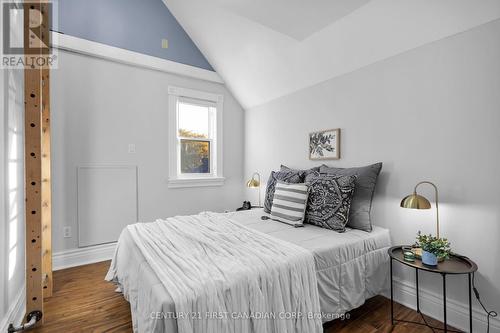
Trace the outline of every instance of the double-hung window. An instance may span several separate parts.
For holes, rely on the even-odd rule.
[[[169,187],[221,186],[224,181],[222,173],[222,114],[223,100],[222,95],[215,94],[183,88],[169,87],[169,135],[170,139],[169,148],[170,167],[169,174]]]

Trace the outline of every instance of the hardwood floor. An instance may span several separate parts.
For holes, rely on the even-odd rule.
[[[36,332],[49,332],[53,333],[66,332],[70,333],[85,332],[93,332],[97,333],[108,332],[131,332],[132,328],[129,304],[120,293],[115,292],[116,287],[111,283],[103,281],[109,265],[108,261],[95,264],[83,266],[53,272],[54,285],[53,296],[45,301],[44,306],[45,324],[32,331]]]
[[[115,286],[103,280],[109,266],[109,261],[95,264],[72,268],[54,272],[54,296],[45,301],[44,308],[45,324],[30,332],[48,332],[52,333],[65,332],[75,333],[80,332],[93,332],[97,333],[112,332],[132,332],[129,304],[120,293],[115,292]],[[399,324],[392,328],[390,321],[390,301],[382,296],[378,296],[369,300],[361,307],[349,313],[349,319],[335,321],[325,324],[325,333],[350,332],[358,333],[379,332],[411,333],[418,332],[431,332],[431,330],[421,326],[405,324]],[[395,303],[395,312],[399,318],[422,322],[418,315],[415,311]],[[428,318],[429,322],[434,325],[440,327],[441,323]]]

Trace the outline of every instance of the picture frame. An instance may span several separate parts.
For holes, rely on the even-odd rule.
[[[309,134],[309,160],[331,160],[340,159],[340,147],[341,131],[339,127],[335,129],[331,129],[314,132]]]

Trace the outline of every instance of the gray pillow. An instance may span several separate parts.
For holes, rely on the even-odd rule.
[[[348,221],[352,198],[355,190],[356,175],[350,175],[346,176],[340,175],[332,175],[313,173],[306,177],[306,184],[309,189],[309,193],[305,217],[305,222],[314,225],[339,232],[344,232]]]
[[[356,186],[352,201],[347,227],[372,232],[372,226],[370,216],[373,195],[379,173],[380,173],[382,166],[382,162],[367,166],[351,168],[337,168],[329,167],[324,165],[320,167],[320,174],[337,175],[342,175],[346,176],[351,175],[357,175]]]
[[[290,171],[303,172],[305,177],[310,174],[314,172],[318,172],[320,171],[320,167],[315,167],[308,169],[303,170],[299,169],[293,169],[288,167],[282,164],[280,170],[283,171]]]
[[[266,192],[264,202],[264,206],[263,210],[267,213],[271,213],[272,204],[276,185],[277,181],[281,181],[285,183],[302,183],[304,179],[304,172],[299,170],[293,170],[289,170],[277,171],[272,171],[268,180],[266,188]]]

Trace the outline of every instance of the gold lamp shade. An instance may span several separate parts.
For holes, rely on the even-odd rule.
[[[248,180],[246,184],[247,187],[252,188],[258,188],[260,185],[260,181],[257,179],[253,178],[249,180]]]
[[[429,200],[422,196],[415,193],[412,194],[407,196],[403,199],[402,200],[400,205],[402,208],[419,209],[430,209],[431,207]]]

